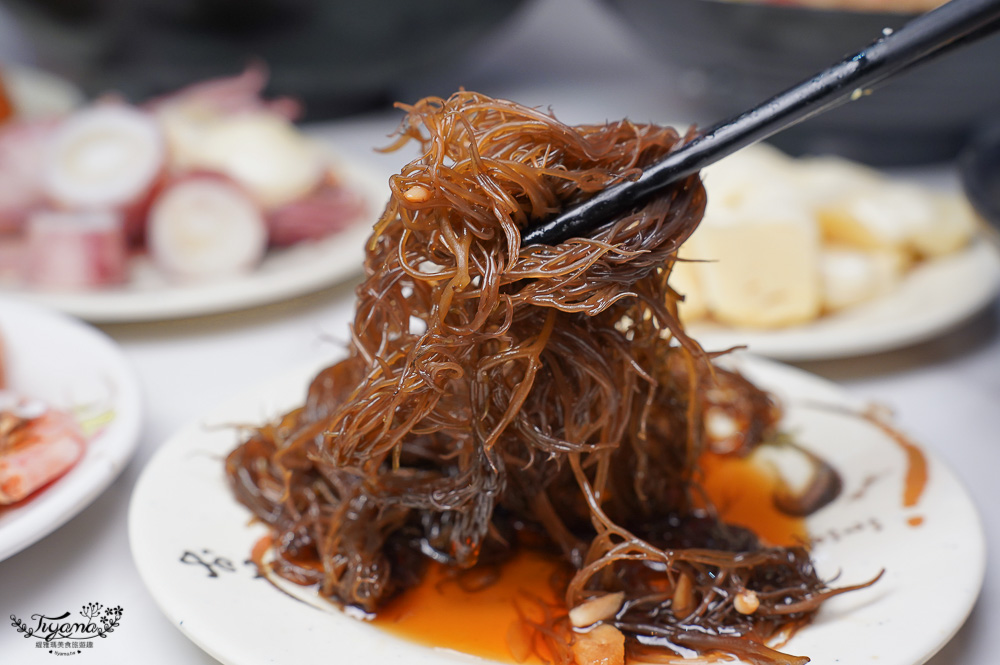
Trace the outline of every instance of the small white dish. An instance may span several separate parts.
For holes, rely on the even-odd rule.
[[[826,603],[814,623],[801,630],[783,649],[811,657],[814,664],[877,662],[881,665],[918,665],[940,649],[963,623],[979,593],[985,568],[985,542],[978,515],[966,491],[940,461],[928,454],[929,481],[917,506],[902,506],[906,455],[899,445],[866,420],[842,411],[861,407],[835,386],[801,371],[742,355],[732,361],[754,381],[778,395],[788,411],[783,425],[801,445],[818,453],[841,472],[845,488],[840,498],[807,520],[810,534],[819,539],[812,553],[820,575],[846,585],[867,580],[885,568],[883,579],[869,588],[840,596]],[[162,445],[139,479],[130,504],[129,527],[132,552],[141,577],[166,616],[191,640],[226,665],[259,665],[282,662],[316,665],[328,663],[333,653],[337,662],[406,663],[410,665],[437,665],[482,662],[479,658],[410,643],[332,609],[325,611],[287,595],[256,575],[248,560],[252,547],[266,532],[230,494],[223,470],[225,456],[239,441],[232,423],[260,423],[302,403],[309,381],[319,366],[303,367],[260,386],[198,419]],[[908,522],[920,518],[919,527]]]
[[[688,331],[706,350],[715,351],[743,345],[752,353],[786,361],[820,360],[865,355],[916,344],[947,332],[971,317],[995,298],[1000,288],[1000,252],[988,239],[980,237],[963,251],[923,263],[907,275],[894,291],[882,297],[802,325],[773,330],[739,329],[711,323],[693,322],[687,326]]]
[[[116,323],[162,320],[203,315],[254,307],[307,294],[338,283],[360,273],[363,265],[365,244],[388,196],[388,187],[385,179],[361,168],[345,163],[339,169],[345,180],[360,191],[365,200],[365,211],[346,228],[323,239],[269,251],[260,265],[253,271],[228,279],[187,284],[171,283],[144,256],[134,259],[131,282],[122,287],[88,291],[47,291],[14,290],[7,292],[93,322]]]
[[[79,87],[64,78],[43,70],[19,64],[9,64],[3,63],[0,67],[0,76],[12,102],[17,117],[29,119],[41,118],[64,114],[83,104],[86,97]]]
[[[85,508],[117,477],[133,454],[138,441],[141,419],[141,400],[137,381],[131,368],[113,341],[101,332],[67,316],[0,296],[0,337],[5,348],[7,386],[17,393],[43,400],[53,406],[74,412],[78,417],[91,420],[97,431],[89,438],[84,456],[65,475],[16,506],[0,508],[0,561],[22,550],[56,529]]]

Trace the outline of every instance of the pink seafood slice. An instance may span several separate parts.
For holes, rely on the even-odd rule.
[[[301,103],[285,96],[266,100],[263,95],[269,76],[267,68],[263,63],[257,62],[247,67],[242,73],[234,76],[209,79],[191,85],[147,103],[147,107],[154,111],[158,112],[168,107],[184,106],[199,107],[204,110],[224,115],[249,111],[267,111],[295,121],[302,113]]]
[[[48,119],[40,121],[16,122],[0,127],[0,233],[10,233],[19,232],[31,211],[44,202],[43,176],[48,143],[58,125],[56,120]]]
[[[21,234],[12,234],[0,233],[0,286],[20,286],[24,280],[24,273],[26,269],[27,239]]]
[[[272,246],[287,246],[301,242],[320,239],[347,227],[365,211],[365,200],[359,192],[347,185],[330,184],[303,198],[275,209],[268,216],[269,239]]]
[[[20,501],[64,474],[77,463],[84,453],[86,442],[80,428],[70,414],[47,406],[39,401],[13,397],[10,393],[0,393],[0,506]]]
[[[154,202],[150,211],[148,226],[148,247],[155,262],[169,275],[184,280],[220,278],[250,270],[260,262],[267,247],[267,230],[263,214],[253,199],[238,185],[220,175],[189,175],[167,187]]]
[[[128,259],[121,216],[117,212],[96,211],[41,211],[33,214],[27,225],[27,238],[24,267],[25,282],[33,288],[75,290],[105,287],[124,283],[128,275]]]

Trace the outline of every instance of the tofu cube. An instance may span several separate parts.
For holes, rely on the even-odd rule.
[[[968,244],[975,233],[980,220],[971,205],[965,197],[957,194],[932,194],[933,224],[916,230],[910,240],[913,249],[922,257],[933,258],[958,251]]]
[[[701,225],[688,241],[686,251],[691,258],[705,259],[712,262],[694,264],[697,280],[709,312],[716,320],[727,325],[751,327],[776,327],[801,323],[817,317],[821,308],[821,284],[819,268],[820,234],[814,219],[805,208],[793,201],[763,197],[756,200],[746,200],[737,208],[711,207]]]
[[[874,250],[862,250],[846,247],[830,247],[823,250],[821,258],[821,270],[823,290],[823,309],[829,312],[840,310],[875,298],[890,292],[899,282],[910,261],[908,255],[904,251],[890,249]]]
[[[708,310],[698,279],[697,273],[699,269],[696,262],[685,260],[677,260],[673,266],[669,281],[671,287],[684,298],[678,305],[678,312],[682,322],[688,322],[698,320],[707,316]],[[679,254],[682,258],[687,258],[683,248]]]
[[[969,241],[976,228],[976,215],[961,196],[932,192],[911,183],[886,182],[878,187],[868,187],[846,193],[839,201],[816,210],[824,235],[829,242],[848,245],[864,249],[902,249],[920,257],[934,257],[957,251]]]

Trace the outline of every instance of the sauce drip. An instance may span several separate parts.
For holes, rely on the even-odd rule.
[[[905,453],[907,460],[907,470],[904,478],[903,499],[903,507],[911,507],[917,505],[926,487],[928,479],[928,470],[927,459],[921,448],[915,444],[901,432],[884,422],[874,413],[866,414],[866,419],[890,437]]]
[[[501,662],[514,662],[507,644],[507,629],[519,619],[514,604],[516,599],[525,611],[532,609],[525,592],[549,604],[561,605],[563,600],[553,587],[552,579],[561,572],[563,564],[554,557],[536,551],[522,550],[499,568],[496,581],[482,589],[470,592],[462,588],[453,572],[438,564],[429,565],[427,574],[419,585],[405,592],[378,612],[373,624],[395,635],[423,645],[449,649]],[[791,546],[808,542],[804,519],[784,515],[773,505],[772,496],[777,484],[774,478],[763,469],[746,459],[707,454],[700,460],[705,477],[703,486],[709,498],[717,507],[723,521],[751,529],[765,544]],[[540,659],[531,655],[524,663],[541,663]]]

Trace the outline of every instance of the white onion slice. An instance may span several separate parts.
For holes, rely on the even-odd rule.
[[[272,113],[252,112],[235,116],[224,122],[216,122],[201,135],[204,141],[196,155],[188,155],[198,168],[221,172],[247,188],[264,207],[272,208],[292,202],[306,195],[319,186],[326,172],[325,156],[317,145],[298,131],[289,121]]]
[[[118,208],[132,204],[146,196],[165,166],[165,149],[162,134],[155,119],[147,113],[122,105],[98,105],[69,116],[52,137],[45,176],[46,192],[60,206],[80,208]]]
[[[263,215],[250,197],[238,186],[217,176],[205,175],[185,178],[165,189],[153,203],[149,215],[147,241],[154,261],[168,274],[181,279],[207,279],[223,277],[252,269],[262,259],[267,243],[267,230]]]

